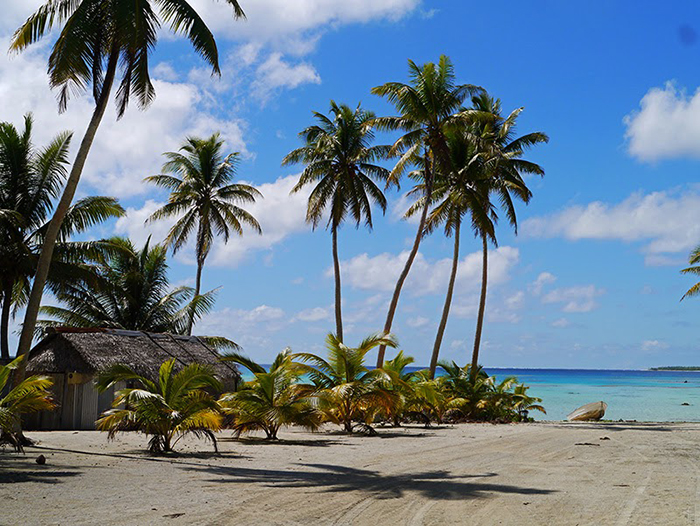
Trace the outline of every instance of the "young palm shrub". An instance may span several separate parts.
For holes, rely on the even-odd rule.
[[[98,376],[97,387],[100,393],[119,382],[127,382],[137,387],[121,389],[117,392],[112,409],[105,412],[97,421],[97,429],[108,432],[111,439],[118,433],[126,431],[140,431],[150,436],[148,449],[151,453],[158,454],[172,452],[175,445],[186,434],[193,434],[197,437],[211,440],[216,451],[218,451],[214,432],[220,430],[223,420],[218,403],[208,390],[219,392],[222,387],[208,368],[198,364],[190,364],[175,372],[175,358],[163,363],[160,368],[158,381],[154,381],[138,374],[127,366],[116,364]]]
[[[246,383],[240,391],[225,394],[220,398],[219,402],[225,413],[232,415],[233,419],[232,427],[237,436],[243,433],[263,429],[268,440],[276,440],[279,429],[286,425],[298,425],[310,430],[317,430],[323,420],[323,415],[313,404],[311,399],[317,388],[311,384],[298,383],[303,371],[291,358],[291,351],[289,347],[277,355],[268,373],[262,366],[239,354],[229,354],[222,359],[233,362],[246,368],[255,375],[255,379]]]
[[[4,396],[0,397],[0,444],[8,443],[21,452],[26,444],[26,439],[21,432],[21,415],[43,411],[52,410],[55,406],[49,390],[53,383],[50,378],[43,376],[32,376],[25,379],[11,390]],[[4,393],[12,371],[18,368],[24,356],[20,356],[7,365],[0,365],[0,393]]]
[[[440,378],[434,379],[431,378],[430,371],[428,369],[415,372],[409,384],[410,388],[405,403],[406,414],[418,420],[423,420],[427,428],[433,420],[438,423],[443,423],[445,414],[449,408],[448,405],[449,400],[444,391]]]
[[[383,369],[379,368],[370,370],[365,365],[365,357],[371,350],[380,345],[396,348],[397,342],[393,335],[377,334],[364,339],[357,348],[350,348],[345,345],[333,334],[329,334],[325,340],[329,358],[325,359],[311,353],[298,353],[291,356],[303,362],[298,364],[304,374],[309,376],[318,390],[319,409],[323,412],[326,420],[342,426],[345,432],[352,433],[356,427],[369,434],[376,434],[371,424],[377,414],[393,414],[399,401],[399,396],[396,391],[386,387],[392,377]]]
[[[528,413],[534,410],[539,411],[544,414],[546,414],[545,408],[541,405],[542,399],[537,397],[533,397],[526,394],[529,387],[521,383],[515,386],[512,397],[514,401],[513,408],[516,411],[519,421],[528,421]]]

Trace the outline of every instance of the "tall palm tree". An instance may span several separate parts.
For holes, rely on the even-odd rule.
[[[48,221],[57,196],[63,186],[66,175],[71,134],[67,132],[59,134],[45,148],[37,148],[32,141],[33,119],[30,113],[24,118],[24,128],[20,131],[12,123],[0,122],[0,273],[2,306],[0,318],[0,346],[2,358],[9,358],[9,323],[13,307],[15,312],[26,303],[31,282],[48,228]],[[69,208],[60,230],[47,283],[54,292],[69,282],[93,282],[94,275],[84,261],[106,249],[108,244],[102,241],[88,242],[70,242],[69,238],[107,219],[123,216],[125,211],[114,199],[105,197],[90,197],[79,201]]]
[[[488,199],[483,202],[485,206],[492,208],[491,195],[495,196],[504,210],[507,219],[517,235],[517,219],[513,197],[519,198],[527,205],[532,195],[523,178],[523,173],[544,176],[544,169],[537,164],[521,158],[525,151],[534,146],[548,142],[548,136],[541,132],[533,132],[519,137],[515,137],[515,128],[518,117],[524,108],[516,109],[504,118],[501,112],[500,100],[493,98],[484,92],[472,99],[473,106],[479,113],[491,115],[489,119],[484,119],[475,125],[474,133],[487,159],[489,176]],[[489,231],[481,230],[480,235],[482,243],[482,277],[480,299],[471,364],[472,381],[476,378],[486,301],[487,283]],[[496,238],[492,235],[491,239],[496,245]]]
[[[163,166],[163,174],[146,177],[146,181],[171,191],[168,203],[152,214],[148,222],[171,217],[180,217],[169,231],[165,243],[175,253],[185,245],[192,233],[196,230],[195,246],[197,265],[195,288],[195,297],[200,296],[202,271],[215,236],[220,234],[227,243],[232,230],[239,236],[243,235],[243,225],[247,225],[260,234],[262,230],[257,220],[239,205],[253,202],[263,194],[250,185],[231,183],[238,161],[239,153],[233,153],[223,156],[222,151],[224,142],[217,133],[205,139],[189,136],[178,152],[166,152],[167,161]],[[194,318],[193,312],[186,334],[191,334]]]
[[[150,246],[150,239],[140,251],[136,249],[130,240],[123,238],[111,238],[109,243],[119,249],[94,261],[100,280],[100,285],[80,283],[66,285],[57,292],[56,297],[63,306],[43,306],[40,311],[54,320],[40,320],[40,327],[63,325],[78,327],[101,327],[181,334],[186,333],[193,312],[199,317],[210,310],[214,304],[215,290],[203,295],[194,296],[192,288],[183,286],[171,289],[167,273],[168,268],[166,248],[161,245]]]
[[[488,168],[469,130],[473,125],[450,129],[446,134],[450,160],[450,171],[446,173],[436,173],[435,184],[432,196],[431,210],[426,220],[425,230],[427,234],[442,225],[446,236],[454,236],[453,258],[446,296],[433,348],[429,370],[430,378],[434,378],[438,362],[440,350],[451,306],[459,263],[460,237],[462,223],[466,214],[470,213],[472,228],[477,235],[484,234],[495,240],[494,227],[497,217],[492,205],[488,201],[489,179]],[[406,215],[411,216],[426,207],[427,196],[423,195],[408,211]],[[421,184],[413,192],[422,192]]]
[[[689,263],[691,266],[681,270],[681,273],[686,274],[700,275],[700,245],[693,250],[689,256]],[[698,295],[700,292],[700,281],[694,285],[685,293],[681,299],[681,301],[687,297],[692,297]]]
[[[386,198],[373,180],[386,182],[389,176],[388,170],[373,163],[385,158],[389,150],[388,146],[371,146],[374,136],[372,125],[376,119],[374,114],[357,106],[355,110],[344,104],[339,105],[330,101],[330,117],[317,112],[313,112],[318,124],[308,127],[299,134],[306,144],[290,152],[283,160],[283,166],[303,162],[306,166],[292,192],[298,192],[308,185],[315,184],[308,201],[306,220],[315,229],[321,221],[327,208],[329,209],[327,228],[331,228],[335,283],[335,303],[336,337],[343,342],[341,303],[341,282],[337,240],[338,230],[348,215],[358,228],[363,221],[368,230],[373,227],[371,204],[376,203],[384,213],[386,209]]]
[[[456,84],[453,64],[447,56],[441,55],[438,64],[428,63],[420,66],[409,59],[410,84],[391,82],[373,88],[372,93],[386,98],[397,108],[398,116],[382,117],[375,120],[374,125],[379,129],[389,131],[401,131],[405,133],[393,144],[390,154],[401,156],[392,172],[390,181],[397,184],[401,176],[410,165],[419,165],[422,169],[417,172],[423,178],[418,180],[422,185],[425,201],[413,245],[395,287],[384,326],[384,333],[390,333],[402,288],[417,254],[424,230],[434,184],[435,170],[450,171],[449,156],[445,132],[449,127],[462,121],[466,115],[460,109],[467,98],[481,89],[469,84]],[[376,366],[381,367],[384,361],[385,347],[380,345]]]
[[[159,29],[165,22],[174,33],[186,35],[195,49],[212,68],[214,74],[220,74],[217,47],[212,33],[187,0],[47,0],[15,33],[10,46],[11,51],[20,52],[39,40],[57,26],[61,28],[49,56],[48,69],[51,88],[59,88],[59,111],[65,110],[70,93],[83,92],[91,85],[95,106],[92,116],[82,140],[65,187],[47,230],[27,306],[17,354],[23,354],[29,351],[54,249],[62,224],[71,204],[93,141],[108,104],[115,80],[120,74],[121,80],[116,92],[117,117],[122,117],[131,96],[136,97],[139,107],[146,108],[156,95],[149,75],[149,55],[156,45]],[[238,0],[224,0],[233,7],[234,18],[245,17]],[[23,377],[23,370],[19,370],[17,378]]]

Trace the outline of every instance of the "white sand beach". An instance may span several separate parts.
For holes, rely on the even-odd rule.
[[[245,524],[270,525],[430,525],[453,524],[486,525],[681,525],[700,524],[700,424],[586,424],[538,423],[510,425],[468,424],[428,429],[419,428],[381,429],[378,437],[348,436],[325,432],[311,434],[294,429],[281,432],[282,440],[276,444],[255,439],[231,440],[229,432],[220,434],[219,455],[214,455],[210,444],[187,438],[176,457],[153,457],[145,454],[146,437],[137,434],[123,435],[110,443],[102,432],[30,432],[40,445],[21,455],[7,450],[0,455],[0,497],[7,526],[95,524],[144,525],[234,525]],[[34,461],[40,453],[48,459],[43,467]]]

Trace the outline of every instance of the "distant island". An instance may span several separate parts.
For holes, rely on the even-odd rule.
[[[700,371],[700,366],[663,366],[661,367],[653,367],[648,370],[655,371]]]

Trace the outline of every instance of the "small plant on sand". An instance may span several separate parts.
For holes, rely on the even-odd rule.
[[[291,349],[286,349],[277,355],[268,372],[262,366],[239,354],[229,354],[222,359],[241,365],[254,374],[255,378],[243,385],[242,389],[236,392],[224,394],[219,401],[222,409],[232,417],[232,427],[236,434],[262,429],[266,434],[267,439],[276,440],[280,427],[287,425],[297,425],[310,430],[318,429],[323,420],[323,415],[313,404],[311,398],[317,389],[314,385],[299,383],[300,377],[304,372],[300,366],[291,360]]]
[[[352,433],[356,427],[369,434],[376,434],[371,424],[378,414],[391,414],[400,400],[397,391],[385,387],[391,380],[386,371],[380,368],[370,370],[365,365],[365,357],[373,348],[383,345],[394,348],[398,344],[392,335],[372,335],[362,341],[358,347],[350,348],[340,342],[334,334],[329,334],[326,339],[328,354],[327,360],[311,353],[299,353],[292,356],[304,363],[299,364],[303,371],[313,382],[318,390],[319,407],[327,420],[342,426],[345,432]]]
[[[26,439],[21,432],[21,415],[48,410],[52,410],[55,406],[49,390],[53,383],[50,378],[43,376],[32,376],[27,378],[0,398],[0,444],[10,443],[17,451],[23,451],[23,445],[27,445]],[[12,371],[18,368],[24,356],[20,356],[7,365],[0,365],[0,393],[4,393]]]
[[[154,381],[138,374],[126,365],[114,365],[98,377],[97,388],[101,393],[119,381],[137,386],[118,390],[111,410],[106,411],[96,423],[98,430],[109,432],[109,438],[113,438],[117,433],[127,431],[140,431],[150,436],[148,450],[155,454],[170,452],[182,437],[190,433],[200,438],[210,439],[217,450],[214,432],[220,430],[223,418],[216,400],[209,391],[220,391],[221,386],[209,369],[198,364],[190,364],[175,372],[175,359],[163,363],[160,368],[158,381]]]

